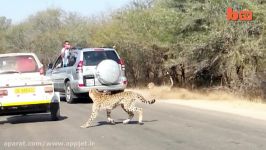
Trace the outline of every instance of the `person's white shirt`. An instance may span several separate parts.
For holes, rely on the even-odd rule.
[[[68,58],[67,58],[69,54],[69,49],[67,48],[63,48],[61,51],[61,56],[63,60],[63,66],[67,66],[68,60]]]

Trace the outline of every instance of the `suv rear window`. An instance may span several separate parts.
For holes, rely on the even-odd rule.
[[[11,72],[27,73],[32,72],[38,72],[38,67],[36,62],[33,56],[29,55],[25,55],[21,56],[16,56],[0,57],[0,73]]]
[[[117,62],[118,63],[119,63],[119,59],[115,51],[88,51],[83,53],[83,57],[84,65],[87,66],[93,66],[97,65],[103,60],[107,59],[111,59]]]

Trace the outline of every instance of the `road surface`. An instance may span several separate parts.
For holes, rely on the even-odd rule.
[[[157,101],[154,105],[138,104],[144,108],[144,125],[137,124],[137,115],[135,115],[133,122],[127,125],[122,125],[122,120],[127,117],[126,113],[122,111],[120,107],[113,111],[112,116],[116,121],[117,125],[109,125],[106,121],[106,112],[102,111],[93,123],[94,126],[86,129],[80,128],[80,125],[85,122],[91,110],[91,104],[87,103],[69,104],[61,101],[61,112],[62,118],[58,121],[50,121],[50,115],[44,114],[21,116],[0,117],[0,149],[28,149],[37,150],[56,149],[84,149],[89,150],[93,149],[100,150],[107,150],[111,149],[116,150],[252,150],[261,150],[266,149],[266,122],[239,116],[223,113],[198,109],[172,104]]]

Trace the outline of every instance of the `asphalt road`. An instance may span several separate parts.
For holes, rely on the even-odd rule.
[[[87,118],[91,110],[91,104],[87,103],[69,104],[61,101],[61,111],[62,119],[58,121],[50,121],[50,115],[44,114],[21,116],[0,117],[0,149],[32,149],[36,150],[49,149],[84,149],[88,150],[92,149],[115,150],[198,150],[262,150],[266,149],[266,122],[238,116],[217,112],[203,110],[159,102],[152,105],[140,104],[144,109],[144,125],[137,124],[137,116],[135,116],[133,122],[127,125],[122,125],[122,120],[126,118],[127,114],[122,111],[120,107],[113,111],[112,116],[116,121],[117,125],[109,125],[106,121],[106,112],[102,111],[94,122],[93,127],[85,129],[79,127]]]

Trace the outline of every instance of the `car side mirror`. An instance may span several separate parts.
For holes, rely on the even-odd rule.
[[[48,69],[52,69],[53,65],[54,64],[50,63],[48,65]]]

